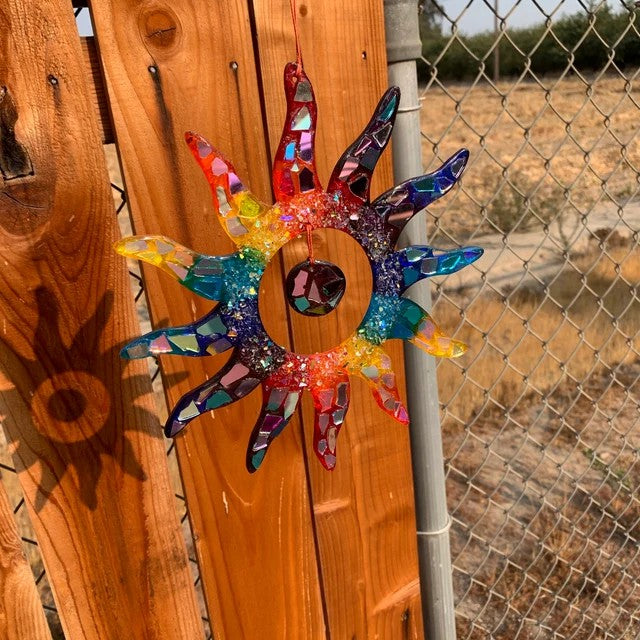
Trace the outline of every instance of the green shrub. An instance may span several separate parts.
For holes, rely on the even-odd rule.
[[[574,69],[583,72],[596,71],[604,68],[611,58],[619,67],[640,66],[640,39],[636,30],[640,22],[634,7],[629,7],[616,14],[606,4],[592,12],[582,12],[554,20],[550,30],[544,23],[524,28],[509,29],[499,40],[500,76],[518,76],[529,68],[536,74],[560,74],[571,64]],[[421,80],[425,81],[437,73],[439,79],[460,81],[473,79],[487,66],[486,73],[491,77],[493,61],[492,47],[496,39],[494,32],[486,32],[470,36],[456,36],[451,42],[451,37],[432,30],[425,34],[423,41],[423,56],[426,62],[421,62],[419,69]]]

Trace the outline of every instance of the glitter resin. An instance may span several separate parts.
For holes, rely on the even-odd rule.
[[[465,150],[458,151],[435,172],[408,180],[369,202],[371,174],[390,138],[400,96],[398,88],[391,88],[383,95],[370,122],[338,161],[325,191],[319,183],[313,152],[318,109],[310,82],[300,64],[288,63],[284,76],[287,112],[283,134],[275,157],[272,177],[276,203],[271,207],[257,200],[238,177],[231,163],[198,134],[186,133],[186,141],[209,182],[220,222],[237,247],[237,251],[227,256],[204,256],[162,236],[127,237],[116,243],[117,252],[155,265],[196,293],[219,304],[194,324],[153,331],[129,343],[121,353],[128,359],[159,355],[204,356],[234,349],[231,359],[216,375],[185,395],[173,409],[164,431],[171,438],[199,415],[239,400],[261,384],[263,397],[262,408],[248,445],[247,466],[251,472],[260,466],[271,442],[284,428],[294,413],[305,388],[311,393],[315,408],[314,449],[324,468],[331,469],[336,465],[336,440],[349,406],[351,375],[365,379],[381,409],[406,425],[409,416],[400,399],[391,360],[381,345],[389,339],[406,339],[434,356],[457,357],[467,349],[463,344],[444,335],[424,309],[402,295],[412,285],[423,278],[452,273],[475,261],[483,252],[478,246],[443,251],[426,246],[413,246],[396,251],[394,246],[403,227],[414,215],[451,189],[463,172],[469,153]],[[369,259],[373,276],[373,290],[368,310],[354,334],[327,352],[297,355],[274,342],[264,328],[258,310],[258,292],[267,263],[288,241],[320,227],[344,231],[358,242]],[[317,308],[338,304],[329,293],[317,300]]]

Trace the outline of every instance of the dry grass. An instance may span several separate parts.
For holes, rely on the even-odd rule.
[[[578,639],[610,637],[632,638],[640,629],[636,608],[640,607],[640,554],[640,503],[638,473],[640,445],[640,362],[637,351],[640,332],[640,301],[633,287],[640,282],[640,248],[607,244],[604,255],[595,243],[584,253],[575,257],[546,289],[526,289],[501,298],[494,296],[477,297],[468,307],[459,334],[470,343],[472,355],[464,362],[465,376],[460,375],[459,362],[443,361],[438,369],[441,398],[446,408],[443,421],[445,454],[449,462],[448,488],[450,508],[456,520],[452,535],[461,637],[527,638],[552,637],[551,631]],[[453,326],[460,321],[458,307],[463,301],[441,296],[434,311],[443,324]]]
[[[637,192],[639,187],[637,170],[640,166],[640,138],[637,134],[640,104],[630,82],[618,76],[600,78],[590,87],[574,76],[560,81],[547,79],[544,88],[532,82],[500,83],[497,91],[487,85],[470,86],[466,85],[447,86],[447,92],[434,85],[424,90],[421,128],[423,135],[423,161],[427,167],[435,167],[434,152],[444,159],[462,145],[470,149],[471,160],[458,193],[433,207],[431,212],[436,218],[442,216],[439,227],[441,231],[460,240],[478,229],[485,231],[508,231],[562,215],[588,211],[596,202],[605,201],[622,204]],[[447,211],[456,211],[456,216],[442,215]]]
[[[514,278],[512,286],[495,286],[491,267],[481,288],[454,291],[439,287],[434,313],[440,324],[471,345],[469,354],[459,361],[442,361],[438,368],[448,480],[449,508],[453,515],[452,542],[459,638],[517,640],[552,638],[631,640],[640,634],[640,302],[640,248],[637,234],[603,230],[566,256],[542,283]],[[576,79],[563,81],[538,120],[534,119],[545,103],[544,92],[531,86],[517,88],[505,102],[513,117],[501,113],[503,107],[489,88],[479,88],[461,102],[459,116],[452,116],[452,101],[441,92],[427,91],[425,112],[444,114],[439,121],[423,121],[423,129],[432,141],[441,141],[442,156],[462,144],[471,148],[473,158],[461,191],[432,211],[438,218],[435,236],[462,239],[479,232],[520,230],[540,218],[544,221],[573,212],[587,213],[598,200],[622,206],[638,189],[638,172],[621,160],[621,140],[630,161],[640,165],[637,135],[640,110],[626,93],[622,81],[608,78],[599,82],[592,97],[604,112],[613,114],[606,123],[593,104],[584,105],[584,89]],[[501,181],[499,165],[507,166],[506,175],[529,199],[521,197]],[[570,137],[561,118],[576,115]],[[460,100],[467,88],[458,86],[450,91]],[[516,119],[529,129],[529,142]],[[591,150],[587,158],[578,145]]]
[[[621,362],[638,358],[638,333],[640,329],[640,300],[636,291],[640,278],[640,248],[625,241],[622,246],[608,245],[603,253],[594,242],[584,253],[572,256],[567,266],[550,281],[546,288],[528,285],[503,296],[493,292],[477,296],[469,303],[461,294],[443,295],[438,299],[435,314],[442,326],[454,327],[460,324],[460,308],[464,308],[464,320],[456,335],[470,345],[470,354],[463,360],[468,381],[461,388],[459,362],[443,361],[438,368],[441,400],[448,410],[466,423],[488,406],[510,411],[524,396],[533,392],[542,395],[566,379],[580,381],[595,371],[613,368]]]

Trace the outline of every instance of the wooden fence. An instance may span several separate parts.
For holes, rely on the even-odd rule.
[[[231,245],[215,220],[206,183],[182,141],[186,129],[201,132],[228,155],[259,197],[271,200],[269,168],[285,116],[281,71],[296,52],[286,0],[96,0],[90,7],[96,38],[79,38],[69,0],[4,0],[0,5],[0,355],[2,375],[0,410],[67,639],[201,639],[203,632],[185,546],[180,529],[145,362],[124,363],[118,356],[119,345],[140,333],[124,261],[111,250],[118,233],[102,147],[104,141],[116,140],[135,232],[163,234],[205,253],[230,253]],[[247,439],[258,409],[259,394],[202,418],[177,439],[178,456],[208,608],[216,639],[422,638],[408,432],[379,412],[363,386],[355,382],[352,404],[340,441],[337,469],[326,473],[311,453],[313,414],[307,400],[258,473],[249,476],[244,465]],[[325,183],[335,160],[364,125],[387,84],[382,0],[307,0],[297,7],[305,64],[319,100],[319,174]],[[315,252],[341,266],[351,284],[340,309],[321,320],[289,315],[282,291],[282,275],[305,254],[303,243],[291,242],[270,265],[260,297],[266,327],[276,339],[301,353],[325,349],[347,336],[361,319],[371,290],[366,257],[345,234],[326,232]],[[0,639],[50,638],[4,493],[0,493]],[[168,278],[145,268],[144,277],[153,325],[182,324],[202,315],[210,307]],[[225,357],[165,360],[161,364],[166,390],[169,404],[219,369]],[[391,167],[388,153],[379,165],[373,191],[391,186]],[[403,371],[400,347],[390,349],[397,371]]]

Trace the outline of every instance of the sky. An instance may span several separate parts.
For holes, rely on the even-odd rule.
[[[498,11],[499,15],[506,18],[507,28],[521,27],[539,23],[547,19],[532,0],[478,0],[440,0],[439,4],[445,11],[451,20],[455,19],[462,14],[458,21],[458,28],[463,33],[469,35],[494,29],[494,14],[487,4],[494,6],[494,2],[498,1]],[[535,0],[541,9],[549,14],[556,10],[552,18],[584,11],[578,0]],[[451,27],[449,21],[443,20],[443,32],[448,33]]]
[[[440,5],[451,19],[455,19],[462,13],[464,8],[469,5],[458,22],[459,30],[468,35],[493,29],[494,14],[490,9],[487,2],[492,5],[496,0],[452,0],[439,0]],[[499,15],[504,16],[513,9],[512,13],[507,16],[507,28],[526,26],[544,21],[545,17],[536,6],[533,0],[497,0],[499,4]],[[584,11],[578,0],[536,0],[537,4],[548,13],[558,8],[553,17]],[[91,29],[88,12],[84,9],[77,20],[81,35],[91,35]],[[443,30],[446,34],[450,29],[450,24],[446,19],[443,23]]]

